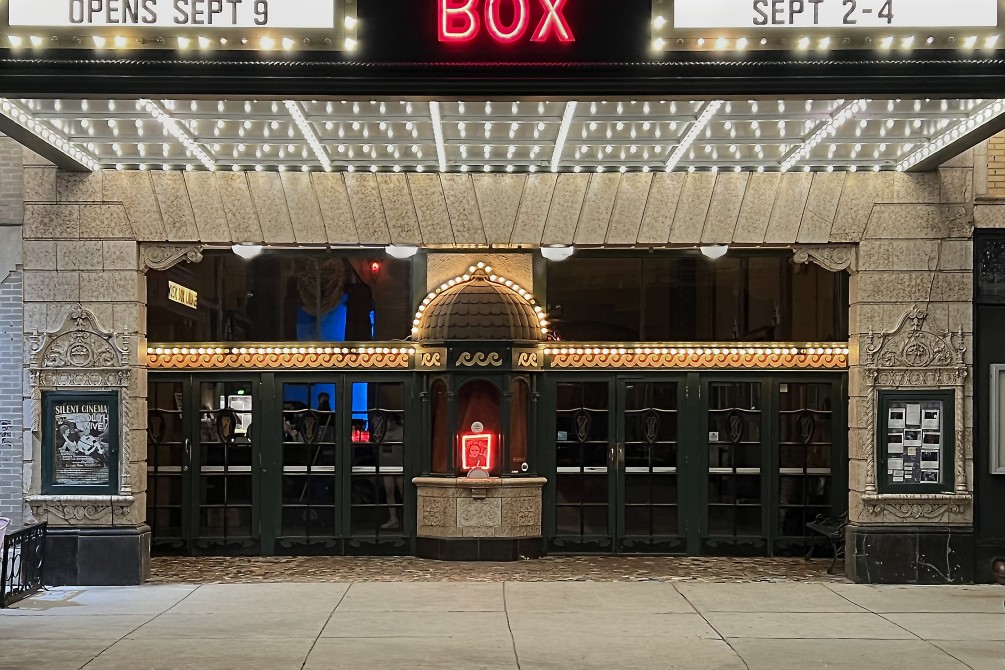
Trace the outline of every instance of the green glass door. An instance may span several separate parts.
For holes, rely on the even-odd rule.
[[[409,385],[404,378],[350,376],[339,374],[278,376],[271,382],[276,400],[271,409],[269,452],[277,474],[269,479],[271,493],[266,496],[264,513],[278,554],[401,554],[409,551],[414,530],[414,516],[409,473],[413,472],[412,455],[406,448],[406,433],[410,424],[408,407]]]
[[[682,553],[686,551],[686,523],[682,514],[680,478],[684,460],[681,442],[684,387],[682,378],[616,379],[589,381],[559,381],[554,384],[553,453],[555,467],[554,486],[549,487],[549,498],[554,495],[553,516],[546,520],[549,547],[555,551],[609,553]]]
[[[148,469],[147,516],[152,529],[155,552],[205,554],[257,554],[261,552],[260,523],[260,498],[261,472],[256,423],[259,416],[259,383],[256,377],[216,375],[185,376],[151,378],[148,390]]]

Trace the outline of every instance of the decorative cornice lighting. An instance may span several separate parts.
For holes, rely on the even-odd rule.
[[[550,261],[557,262],[563,261],[573,256],[575,249],[573,246],[568,246],[555,245],[543,247],[541,250],[542,256]]]
[[[898,171],[906,171],[929,158],[934,154],[1005,113],[1005,99],[996,99],[985,105],[964,120],[930,141],[914,152],[910,154],[897,165]]]
[[[429,104],[430,115],[433,127],[435,145],[437,154],[438,164],[440,172],[447,172],[447,163],[441,112],[439,101],[430,101]]]
[[[781,171],[786,172],[802,160],[808,157],[816,146],[829,137],[834,136],[839,128],[861,111],[865,109],[869,101],[865,99],[859,99],[843,105],[843,100],[838,100],[839,107],[832,115],[829,121],[825,122],[817,131],[801,145],[791,152],[781,163]]]
[[[325,149],[322,145],[306,117],[299,103],[292,100],[285,100],[284,104],[304,138],[308,143],[323,168],[327,171],[331,170],[331,161]]]
[[[163,127],[167,131],[186,147],[188,152],[193,155],[209,170],[216,170],[215,160],[202,148],[194,137],[185,129],[162,107],[150,99],[140,99],[137,106],[153,116]]]
[[[5,98],[0,98],[0,113],[80,165],[91,171],[96,171],[100,169],[100,163],[97,157],[88,150],[75,144],[54,129],[35,118],[31,111],[18,102]]]
[[[406,260],[412,258],[418,253],[419,249],[417,246],[397,245],[390,245],[385,248],[386,253],[393,258],[401,260]]]
[[[667,161],[666,166],[666,171],[671,172],[689,149],[695,140],[711,121],[724,103],[720,100],[713,100],[708,102],[673,153]]]
[[[232,246],[232,251],[241,258],[248,260],[255,258],[263,252],[263,246],[249,243],[244,243],[240,244],[236,244]]]
[[[577,101],[568,101],[566,105],[553,153],[550,167],[552,172],[557,172],[561,162],[564,149],[576,111],[577,105]]]

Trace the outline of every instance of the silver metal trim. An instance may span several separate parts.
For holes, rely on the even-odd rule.
[[[990,466],[992,475],[1005,475],[1005,437],[1002,433],[1001,427],[1005,414],[1002,407],[1002,401],[1005,397],[1005,382],[1003,378],[1005,374],[1005,364],[995,364],[990,366],[991,376],[990,410],[989,414],[990,420],[989,442],[990,454]],[[961,449],[963,445],[957,445],[956,449]]]
[[[182,466],[161,466],[157,467],[151,468],[151,470],[154,474],[167,473],[182,473],[183,469]]]

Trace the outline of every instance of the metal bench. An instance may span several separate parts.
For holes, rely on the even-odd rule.
[[[848,523],[848,512],[838,517],[827,517],[819,514],[814,521],[807,523],[808,529],[827,538],[830,542],[833,554],[833,560],[827,571],[829,575],[833,574],[837,561],[845,556],[845,530]],[[812,556],[815,546],[811,546],[806,557],[807,562]]]

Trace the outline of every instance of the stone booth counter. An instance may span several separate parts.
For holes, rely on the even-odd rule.
[[[416,552],[420,557],[448,560],[510,561],[541,556],[543,551],[542,528],[542,490],[547,481],[543,478],[498,478],[478,479],[443,477],[419,477],[412,480],[417,487],[418,505],[418,522]]]

